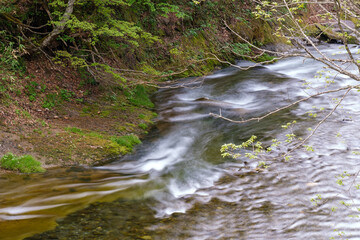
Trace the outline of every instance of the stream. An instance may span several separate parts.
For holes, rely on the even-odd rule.
[[[342,75],[335,75],[320,63],[309,59],[297,58],[285,59],[271,65],[262,66],[243,71],[233,67],[224,69],[202,78],[191,78],[181,81],[186,87],[160,89],[154,97],[158,114],[155,128],[134,153],[105,166],[92,168],[75,167],[54,169],[42,174],[21,175],[9,174],[0,176],[0,239],[207,239],[327,239],[344,234],[344,238],[360,240],[360,222],[355,210],[359,205],[360,194],[354,186],[360,181],[352,182],[356,173],[360,170],[360,156],[352,152],[360,152],[360,108],[358,92],[352,90],[341,105],[327,121],[320,126],[316,133],[306,144],[313,147],[314,152],[301,149],[292,152],[290,161],[261,159],[269,164],[267,169],[258,169],[258,159],[239,158],[235,160],[221,157],[220,148],[225,143],[241,144],[255,134],[265,146],[269,146],[274,138],[284,141],[291,130],[280,127],[288,122],[297,121],[292,130],[299,137],[305,138],[319,121],[336,105],[333,99],[342,97],[344,90],[316,97],[270,116],[262,120],[239,124],[212,117],[208,113],[215,113],[236,120],[258,117],[310,94],[354,84],[354,80]],[[345,56],[346,52],[337,45],[323,45],[321,50],[329,55]],[[337,176],[345,171],[353,176],[344,178],[345,187],[336,184]],[[270,156],[278,156],[295,144],[289,144],[273,151]],[[240,60],[239,65],[245,66],[252,63]],[[336,81],[331,85],[323,87],[335,77]],[[310,111],[317,113],[318,117],[309,116]],[[353,45],[352,50],[356,55],[358,49]],[[304,85],[303,78],[312,83]],[[352,205],[343,206],[341,200]],[[322,70],[321,77],[315,75]],[[56,222],[60,225],[54,230]]]

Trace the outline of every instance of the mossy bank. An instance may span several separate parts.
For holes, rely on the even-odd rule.
[[[153,124],[153,120],[156,116],[149,96],[155,90],[141,86],[125,92],[120,89],[103,89],[99,86],[94,86],[87,84],[80,86],[63,86],[60,81],[56,84],[56,79],[47,80],[42,69],[39,74],[29,79],[7,72],[3,72],[3,76],[15,79],[14,83],[3,92],[0,123],[0,151],[2,155],[10,152],[20,156],[30,154],[42,162],[44,167],[79,165],[99,165],[122,155],[132,152],[135,145],[142,143],[139,139],[147,133]],[[65,92],[70,94],[64,98],[61,94]],[[36,87],[29,92],[29,86]]]

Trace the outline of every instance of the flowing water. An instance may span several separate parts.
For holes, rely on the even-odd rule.
[[[55,227],[56,218],[59,225],[55,230],[36,235],[28,239],[327,239],[338,234],[334,229],[344,232],[349,239],[360,239],[360,222],[352,210],[359,206],[359,193],[351,182],[356,176],[344,178],[345,187],[336,183],[336,176],[346,171],[354,176],[360,168],[360,156],[351,153],[360,150],[360,131],[358,95],[355,91],[350,92],[340,108],[322,125],[307,144],[314,148],[315,152],[302,150],[294,151],[290,161],[278,160],[267,162],[271,167],[260,170],[257,166],[259,160],[222,158],[219,151],[222,144],[233,142],[239,144],[254,135],[266,145],[270,145],[273,138],[284,140],[289,131],[280,127],[288,122],[296,120],[293,130],[299,137],[305,137],[311,132],[306,129],[312,127],[335,106],[334,98],[341,98],[344,91],[336,92],[311,99],[259,121],[238,124],[209,116],[210,111],[236,120],[258,117],[317,91],[333,89],[355,83],[350,78],[340,75],[335,76],[338,81],[323,89],[326,80],[334,78],[333,74],[326,69],[321,77],[313,77],[324,68],[319,62],[297,58],[289,58],[273,64],[244,71],[234,68],[225,69],[203,78],[184,80],[186,87],[159,90],[154,98],[159,116],[156,127],[138,148],[135,154],[127,156],[106,166],[95,168],[76,168],[51,170],[44,174],[24,175],[5,175],[0,178],[0,239],[21,239]],[[322,46],[322,50],[328,54],[337,53],[344,57],[345,52],[336,45]],[[292,144],[274,151],[271,156],[277,156]],[[318,194],[322,195],[316,205],[309,200]],[[309,116],[309,111],[318,112],[317,118]],[[305,78],[313,84],[303,86]],[[340,201],[351,203],[348,207],[341,205]],[[355,54],[358,50],[353,46],[352,50]],[[339,207],[335,212],[331,207]],[[243,66],[249,63],[240,62]]]

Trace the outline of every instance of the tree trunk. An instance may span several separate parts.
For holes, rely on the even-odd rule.
[[[72,13],[73,12],[74,4],[76,0],[69,0],[68,3],[67,7],[63,16],[59,24],[57,25],[56,26],[50,34],[46,36],[46,38],[42,41],[41,48],[47,47],[53,39],[63,31],[65,27],[67,21],[69,20]]]

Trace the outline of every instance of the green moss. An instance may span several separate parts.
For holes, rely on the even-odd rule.
[[[133,91],[129,91],[126,93],[125,93],[129,102],[136,106],[152,108],[154,107],[154,105],[151,101],[149,97],[148,92],[144,86],[140,85],[138,85]]]
[[[11,153],[7,153],[7,154],[3,156],[0,160],[0,166],[5,169],[12,170],[16,170],[21,172],[24,173],[45,172],[45,169],[43,169],[40,162],[34,159],[31,155],[17,156]]]
[[[256,29],[259,30],[255,32],[255,36],[254,36],[256,40],[262,42],[260,43],[264,45],[267,44],[277,42],[277,40],[275,36],[273,34],[274,30],[273,29],[268,22],[265,22],[261,21],[255,26],[259,27]]]
[[[328,40],[342,40],[342,38],[338,33],[334,32],[333,31],[332,29],[327,27],[320,24],[315,24],[316,27],[321,31],[321,35],[327,39]]]
[[[91,132],[85,135],[87,135],[87,136],[99,138],[103,139],[105,137],[101,134],[96,132]]]
[[[148,123],[153,124],[152,119],[155,117],[157,117],[157,114],[154,112],[148,111],[150,112],[143,113],[139,115],[139,119],[141,119]]]
[[[82,112],[86,114],[91,112],[91,107],[83,107],[82,110]]]
[[[124,154],[126,154],[132,151],[132,149],[130,149],[125,146],[123,146],[115,142],[111,142],[106,146],[105,150],[104,148],[106,154],[109,156],[114,156]]]
[[[131,123],[125,123],[126,127],[127,125],[126,130],[129,131],[134,131],[134,128],[136,128],[136,125]]]
[[[360,19],[354,17],[350,17],[350,20],[355,24],[356,28],[359,28],[360,26]]]
[[[83,131],[81,129],[74,127],[66,127],[65,130],[72,133],[76,133],[83,134]]]
[[[321,35],[321,30],[314,25],[307,25],[305,26],[304,27],[305,31],[308,36],[314,37],[318,37],[319,35],[320,33]]]
[[[127,128],[126,127],[121,125],[117,125],[115,128],[118,132],[122,132],[127,130]]]
[[[111,111],[110,110],[106,110],[101,112],[101,117],[109,117],[111,113]]]
[[[194,47],[195,51],[196,49],[200,51],[200,50],[208,48],[207,47],[207,43],[206,39],[202,33],[198,33],[197,35],[191,38],[191,43],[193,44],[192,46]]]
[[[245,43],[230,43],[232,44],[228,44],[226,48],[224,48],[224,51],[227,52],[232,53],[232,52],[238,55],[246,55],[250,54],[251,50],[249,45]]]
[[[259,57],[255,59],[257,60],[255,61],[260,62],[270,61],[272,60],[276,57],[272,56],[271,56],[267,54],[264,54]]]
[[[155,75],[160,75],[160,72],[155,69],[151,66],[145,63],[142,63],[141,70],[146,73],[148,74]]]
[[[130,135],[123,136],[117,137],[112,137],[111,140],[112,141],[115,143],[119,144],[119,145],[127,147],[130,150],[128,151],[132,151],[134,145],[140,144],[141,142],[137,136],[132,134]]]
[[[149,127],[144,123],[140,123],[138,126],[143,129],[145,130]]]

